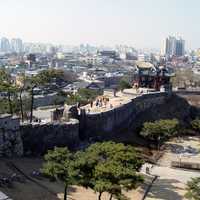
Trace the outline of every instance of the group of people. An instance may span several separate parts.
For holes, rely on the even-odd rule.
[[[151,170],[152,170],[154,166],[152,164],[148,164],[145,169],[146,170],[146,174],[150,175],[151,174]]]
[[[107,97],[103,96],[99,97],[94,101],[91,101],[90,104],[90,108],[89,110],[88,108],[88,113],[90,113],[90,109],[92,109],[94,106],[100,108],[106,108],[110,101],[111,100]],[[110,106],[111,110],[113,107],[113,106],[111,103]]]
[[[110,100],[108,100],[110,99],[103,96],[102,97],[98,97],[95,102],[95,106],[98,107],[106,107]],[[91,109],[93,106],[93,100],[91,103]]]

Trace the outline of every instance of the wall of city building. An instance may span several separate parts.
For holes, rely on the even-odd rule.
[[[182,38],[178,38],[170,36],[168,37],[164,40],[163,48],[162,46],[161,52],[163,55],[170,56],[175,56],[180,57],[185,55],[185,42]]]

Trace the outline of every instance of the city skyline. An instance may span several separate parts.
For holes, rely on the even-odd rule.
[[[56,47],[58,49],[56,50],[65,51],[84,50],[88,49],[86,50],[94,51],[94,49],[98,50],[109,50],[126,51],[130,51],[130,49],[132,49],[131,51],[136,51],[139,53],[137,54],[144,53],[159,53],[162,55],[173,56],[183,56],[185,52],[189,53],[191,51],[188,51],[185,47],[185,41],[180,36],[177,40],[177,38],[172,36],[168,36],[163,42],[163,43],[160,49],[152,48],[139,48],[139,49],[129,45],[124,45],[118,44],[114,46],[103,46],[105,45],[94,46],[90,44],[86,44],[72,45],[59,44],[45,43],[24,42],[22,38],[10,38],[4,37],[0,38],[0,52],[3,53],[17,53],[28,52],[26,51],[32,52],[49,51],[52,47]],[[167,40],[172,40],[170,39],[176,40],[171,42],[175,44],[166,44]],[[171,53],[168,52],[170,51]]]
[[[21,38],[26,42],[40,42],[57,44],[76,45],[83,43],[87,43],[95,45],[104,45],[113,46],[117,44],[124,44],[140,48],[155,48],[160,49],[163,39],[169,35],[176,36],[180,36],[187,41],[187,49],[194,49],[200,47],[200,41],[199,37],[200,29],[196,25],[200,16],[198,12],[198,8],[200,4],[197,0],[193,0],[189,2],[185,0],[164,0],[161,2],[158,0],[151,1],[147,0],[143,0],[139,2],[134,0],[121,0],[117,1],[111,0],[107,1],[93,0],[85,0],[84,2],[80,0],[67,1],[61,0],[45,0],[41,1],[23,0],[17,2],[12,0],[0,2],[2,10],[0,14],[1,20],[1,28],[0,37]]]

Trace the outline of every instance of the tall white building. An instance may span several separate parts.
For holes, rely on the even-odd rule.
[[[19,53],[23,52],[23,43],[21,39],[17,38],[13,38],[11,41],[11,51],[14,52]]]
[[[10,43],[8,39],[4,37],[2,38],[1,39],[0,49],[2,51],[0,52],[7,53],[10,51]]]
[[[178,40],[176,37],[172,37],[171,36],[167,37],[164,41],[164,42],[163,46],[161,50],[162,55],[164,55],[168,57],[172,56],[176,56],[181,57],[179,56],[184,56],[185,50],[185,42],[184,40],[180,38]]]

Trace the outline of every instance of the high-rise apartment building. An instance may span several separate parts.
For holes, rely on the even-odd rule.
[[[180,38],[181,39],[176,40],[176,56],[180,57],[178,56],[184,56],[185,52],[185,41],[184,40]]]
[[[2,38],[1,39],[0,49],[2,51],[0,52],[7,53],[10,51],[10,43],[8,39],[4,37]]]
[[[13,38],[11,41],[11,51],[14,52],[19,53],[23,52],[23,43],[21,39],[17,38]]]
[[[162,54],[165,55],[170,56],[175,55],[176,43],[176,38],[174,37],[168,36],[170,37],[168,37],[165,39],[162,51]]]
[[[163,49],[162,47],[162,51],[161,53],[166,56],[168,57],[172,56],[176,56],[179,57],[184,56],[185,50],[185,42],[184,40],[180,38],[178,40],[176,37],[172,37],[170,36],[166,38],[164,42]]]

